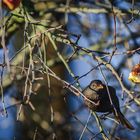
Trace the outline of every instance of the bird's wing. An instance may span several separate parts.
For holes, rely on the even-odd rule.
[[[87,98],[93,101],[97,100],[99,96],[97,93],[97,91],[96,93],[93,89],[92,91],[88,86],[87,88],[85,88],[82,92]]]
[[[119,100],[116,94],[116,91],[113,87],[109,86],[109,89],[111,97],[113,104],[114,105],[116,109],[120,109]]]

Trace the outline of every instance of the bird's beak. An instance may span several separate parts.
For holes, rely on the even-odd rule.
[[[102,84],[98,85],[100,89],[103,89],[104,88]]]

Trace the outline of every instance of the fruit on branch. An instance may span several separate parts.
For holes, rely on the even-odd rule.
[[[9,8],[7,9],[13,10],[19,6],[21,1],[22,0],[3,0],[4,5],[7,7]]]
[[[137,84],[140,84],[140,64],[136,64],[132,69],[129,75],[128,79],[133,82]]]

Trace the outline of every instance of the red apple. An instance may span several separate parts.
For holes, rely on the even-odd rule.
[[[136,64],[132,69],[132,70],[129,75],[128,79],[133,82],[137,84],[140,84],[140,64]]]
[[[3,2],[10,10],[14,10],[16,8],[20,5],[21,0],[3,0]]]

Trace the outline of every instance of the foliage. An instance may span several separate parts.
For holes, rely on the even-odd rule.
[[[29,0],[29,2],[22,0],[20,6],[13,11],[9,11],[5,14],[4,6],[1,9],[1,26],[0,31],[1,47],[4,51],[3,55],[4,61],[0,64],[1,72],[1,81],[0,83],[3,106],[2,112],[6,115],[9,108],[5,106],[4,96],[5,92],[11,85],[17,88],[18,92],[14,97],[13,105],[10,107],[16,106],[18,111],[17,118],[22,124],[22,139],[70,139],[132,139],[138,139],[139,137],[139,110],[140,103],[139,94],[139,87],[134,85],[128,80],[128,76],[133,66],[139,62],[139,21],[139,10],[140,2],[132,0],[133,1],[126,0],[122,1],[118,0],[114,1],[105,0],[101,1],[100,0],[90,1],[78,0],[74,1],[70,0]],[[116,123],[110,114],[105,115],[93,113],[88,116],[84,111],[88,110],[83,101],[86,97],[82,94],[82,90],[92,79],[101,79],[107,85],[111,85],[116,89],[124,115],[134,124],[135,132],[130,132]],[[16,53],[11,57],[8,56],[8,44],[13,45]],[[80,67],[71,67],[72,63],[80,62]],[[68,77],[73,80],[68,83]],[[82,70],[81,75],[77,72]],[[74,110],[69,109],[71,105]],[[5,68],[8,71],[5,73]]]

